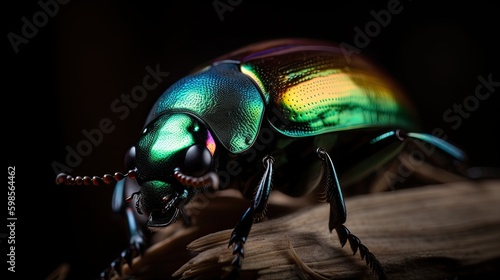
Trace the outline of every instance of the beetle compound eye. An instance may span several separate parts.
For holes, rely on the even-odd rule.
[[[201,176],[205,174],[209,169],[211,165],[212,161],[212,157],[210,151],[203,145],[198,144],[190,147],[186,152],[184,164],[184,169],[186,173],[192,176]]]

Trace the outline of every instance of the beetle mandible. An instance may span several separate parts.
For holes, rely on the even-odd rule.
[[[395,156],[410,139],[421,141],[434,145],[454,160],[465,161],[465,155],[461,150],[435,136],[420,132],[414,109],[400,87],[365,58],[351,55],[349,63],[337,45],[319,41],[295,39],[280,39],[253,44],[213,60],[167,88],[150,111],[141,134],[126,156],[127,173],[106,174],[102,177],[75,177],[65,174],[58,174],[56,184],[108,184],[116,182],[113,204],[114,211],[125,213],[130,227],[131,246],[122,253],[103,274],[103,278],[124,259],[129,259],[144,249],[144,240],[132,213],[134,206],[138,213],[149,215],[146,225],[152,228],[169,226],[179,217],[189,220],[183,208],[195,195],[208,189],[233,188],[248,191],[250,203],[230,237],[229,246],[233,246],[232,276],[237,275],[242,262],[244,245],[252,226],[264,213],[271,190],[275,189],[294,197],[302,196],[320,187],[324,189],[330,208],[329,231],[336,231],[342,246],[349,242],[353,253],[359,252],[373,272],[382,280],[386,277],[382,265],[372,252],[345,226],[346,212],[342,188],[366,175]],[[242,170],[236,179],[221,183],[217,174],[229,161],[246,158],[251,160],[240,160]],[[133,187],[137,184],[141,187],[125,200],[137,199],[132,207],[122,199],[125,188]],[[255,148],[259,134],[265,131],[269,134],[265,144]],[[340,182],[338,174],[349,174],[349,182]]]

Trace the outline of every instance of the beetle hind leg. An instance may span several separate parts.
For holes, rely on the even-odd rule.
[[[330,206],[329,227],[330,233],[335,229],[339,238],[342,248],[349,240],[349,243],[354,256],[359,251],[361,258],[365,260],[366,263],[373,273],[377,274],[379,279],[386,279],[385,273],[380,263],[374,254],[370,252],[368,248],[363,244],[361,242],[359,238],[352,234],[344,224],[346,221],[346,209],[341,189],[333,162],[327,152],[323,148],[318,148],[317,153],[323,163],[326,173],[326,199]]]

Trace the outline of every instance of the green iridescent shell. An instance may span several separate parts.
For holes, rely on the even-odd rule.
[[[412,108],[400,88],[371,63],[360,57],[349,56],[349,61],[337,46],[321,43],[288,40],[267,42],[247,47],[231,53],[197,69],[197,71],[174,84],[162,95],[154,106],[148,118],[148,122],[166,112],[184,112],[194,115],[209,126],[217,140],[230,152],[235,154],[243,152],[251,147],[257,138],[262,121],[267,120],[283,135],[291,137],[305,137],[346,130],[383,127],[392,128],[414,129],[417,122]]]
[[[414,128],[416,120],[411,107],[400,89],[378,69],[360,58],[350,57],[349,63],[339,48],[331,46],[305,46],[301,45],[284,48],[279,48],[272,52],[263,52],[253,55],[241,63],[241,71],[253,79],[263,94],[266,101],[266,108],[268,120],[283,134],[292,137],[303,137],[345,130],[351,130],[359,128],[380,127]]]

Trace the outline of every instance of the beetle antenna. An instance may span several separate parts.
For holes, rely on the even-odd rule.
[[[137,174],[137,169],[133,169],[124,174],[120,172],[116,172],[114,175],[108,174],[104,174],[103,177],[93,176],[94,177],[84,176],[78,176],[74,177],[70,175],[64,173],[60,173],[56,178],[56,184],[75,185],[89,185],[93,184],[94,186],[98,186],[104,184],[108,185],[114,182],[118,182],[126,177],[133,179],[135,179]]]

